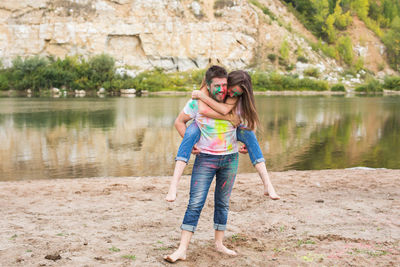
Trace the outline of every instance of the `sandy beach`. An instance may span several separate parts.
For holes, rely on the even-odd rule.
[[[263,195],[261,183],[256,174],[239,174],[231,198],[230,212],[225,242],[228,247],[237,251],[239,255],[235,257],[226,256],[214,251],[212,222],[213,206],[213,195],[211,190],[188,252],[188,259],[174,265],[184,266],[400,266],[400,170],[325,170],[321,171],[292,171],[271,173],[271,178],[282,200],[274,201]],[[180,226],[188,200],[189,176],[184,176],[181,181],[177,202],[169,203],[164,200],[170,177],[136,177],[68,179],[7,182],[0,182],[0,266],[165,266],[170,264],[163,261],[162,256],[171,253],[177,247],[180,235]]]

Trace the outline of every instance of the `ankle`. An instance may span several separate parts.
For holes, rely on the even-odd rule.
[[[177,185],[175,184],[171,184],[169,188],[171,190],[176,190],[177,189]]]
[[[186,254],[187,249],[183,247],[177,247],[179,248],[175,251],[178,252],[180,254]]]
[[[215,241],[215,245],[216,247],[220,247],[224,246],[222,241]]]

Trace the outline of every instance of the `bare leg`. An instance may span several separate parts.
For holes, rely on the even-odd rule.
[[[234,251],[229,249],[223,245],[224,231],[215,230],[215,242],[216,250],[223,253],[234,256],[238,254]]]
[[[269,195],[270,198],[274,200],[280,199],[279,194],[278,196],[271,182],[267,171],[266,166],[264,162],[260,162],[256,164],[255,167],[263,183],[264,187],[264,195]]]
[[[171,181],[168,193],[165,199],[167,200],[165,201],[171,202],[175,201],[176,197],[178,184],[181,177],[186,166],[186,162],[178,160],[177,159],[176,163],[173,176]]]
[[[169,255],[165,256],[164,255],[164,260],[165,260],[172,263],[177,261],[178,260],[186,260],[186,254],[193,232],[182,230],[181,235],[181,239],[180,244],[177,250],[173,253]]]

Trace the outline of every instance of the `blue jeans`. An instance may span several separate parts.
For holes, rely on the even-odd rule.
[[[260,162],[265,162],[265,160],[254,132],[250,130],[246,130],[242,125],[237,128],[237,140],[245,144],[247,148],[252,164],[255,165]],[[178,151],[177,156],[175,160],[183,161],[187,163],[189,161],[191,153],[193,147],[199,140],[201,132],[196,122],[193,122],[186,130]]]
[[[196,229],[200,215],[208,194],[209,188],[213,180],[214,176],[216,176],[216,181],[214,197],[214,229],[224,231],[226,226],[229,208],[229,200],[236,176],[238,165],[238,153],[236,153],[225,155],[215,155],[200,153],[196,157],[192,172],[190,190],[190,197],[181,228],[183,230],[194,232]]]

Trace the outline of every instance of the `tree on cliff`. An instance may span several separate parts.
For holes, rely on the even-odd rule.
[[[392,22],[390,30],[386,33],[383,40],[386,46],[387,50],[387,54],[389,63],[391,67],[398,71],[400,71],[400,19],[399,17],[395,17]]]

